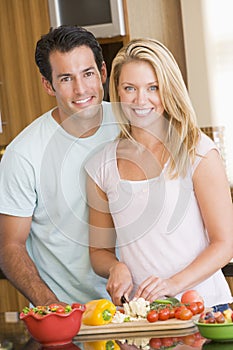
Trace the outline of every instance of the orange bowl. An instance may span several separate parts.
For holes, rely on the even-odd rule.
[[[38,342],[44,346],[49,346],[62,345],[70,343],[74,337],[79,331],[81,326],[82,315],[85,310],[85,305],[81,305],[79,308],[75,308],[68,313],[51,313],[44,315],[42,315],[31,313],[26,314],[22,313],[20,315],[20,319],[24,321],[31,336]]]

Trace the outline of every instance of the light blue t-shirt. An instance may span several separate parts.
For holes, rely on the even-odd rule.
[[[70,303],[77,301],[83,303],[93,299],[110,297],[106,291],[106,280],[96,275],[90,265],[88,245],[88,213],[86,201],[84,165],[87,159],[107,143],[118,135],[119,131],[109,103],[103,101],[103,120],[102,124],[95,134],[86,138],[76,138],[65,131],[53,118],[50,111],[38,118],[17,136],[7,148],[0,166],[0,213],[23,217],[32,217],[32,222],[30,234],[27,240],[27,249],[36,266],[42,278],[55,293],[60,300]]]

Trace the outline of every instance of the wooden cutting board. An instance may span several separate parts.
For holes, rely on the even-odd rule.
[[[120,323],[112,323],[100,326],[87,326],[82,323],[78,336],[103,334],[104,335],[108,334],[131,333],[142,332],[159,331],[163,331],[182,330],[196,327],[193,321],[196,319],[195,315],[192,319],[185,321],[179,320],[174,318],[166,321],[159,321],[151,323],[146,320],[135,321]]]

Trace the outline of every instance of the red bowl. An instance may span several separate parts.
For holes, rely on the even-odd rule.
[[[20,319],[24,321],[30,334],[36,341],[40,343],[44,346],[48,346],[63,345],[71,342],[75,335],[79,332],[81,325],[82,316],[85,309],[85,305],[82,305],[78,308],[74,308],[71,312],[67,313],[53,313],[47,314],[42,316],[38,314],[30,313],[26,314],[22,313],[20,315]]]

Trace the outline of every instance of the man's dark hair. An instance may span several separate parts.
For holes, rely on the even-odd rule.
[[[49,58],[51,53],[55,51],[68,52],[77,47],[81,46],[85,46],[89,47],[92,51],[99,71],[101,72],[102,62],[103,64],[103,58],[102,49],[98,42],[93,34],[82,27],[76,26],[62,25],[56,28],[50,28],[50,30],[47,34],[42,36],[40,40],[37,43],[35,53],[35,59],[36,63],[39,68],[41,74],[52,84],[52,71]]]

